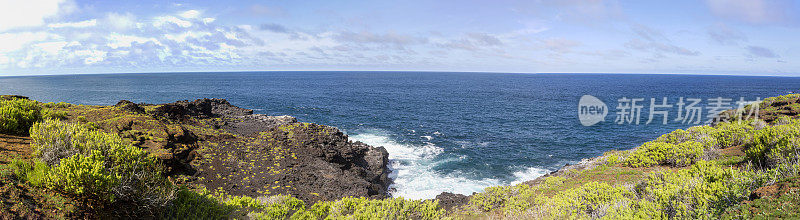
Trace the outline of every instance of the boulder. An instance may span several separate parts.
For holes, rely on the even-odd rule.
[[[145,113],[145,109],[142,107],[130,101],[126,100],[121,100],[114,106],[127,111],[135,113]]]
[[[230,104],[226,99],[213,99],[203,98],[191,102],[187,100],[164,104],[157,107],[153,112],[154,115],[164,117],[175,120],[183,120],[191,117],[198,118],[208,118],[233,117],[251,115],[253,111],[249,109],[240,108]]]

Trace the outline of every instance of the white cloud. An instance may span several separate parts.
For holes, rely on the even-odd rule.
[[[58,54],[68,43],[69,42],[60,41],[56,41],[54,42],[46,42],[35,44],[32,46],[48,54]]]
[[[379,34],[374,33],[365,31],[357,32],[344,31],[338,34],[335,38],[343,42],[352,43],[360,45],[374,44],[384,46],[391,46],[397,48],[402,48],[409,45],[427,42],[428,39],[409,35],[393,33]]]
[[[0,68],[7,68],[8,65],[10,61],[10,58],[4,55],[5,54],[0,54]]]
[[[48,38],[48,34],[44,32],[23,32],[19,33],[0,33],[0,54],[6,53],[17,50],[21,49],[27,45],[32,42],[42,41]]]
[[[51,72],[55,70],[72,68],[78,70],[114,69],[129,71],[145,71],[161,69],[206,69],[286,67],[293,68],[351,68],[410,68],[429,67],[433,70],[465,70],[472,67],[481,67],[473,70],[501,70],[506,67],[524,71],[533,66],[549,66],[550,70],[564,71],[579,66],[593,66],[593,61],[606,62],[611,68],[637,66],[642,58],[662,59],[664,67],[675,60],[701,60],[715,54],[713,46],[742,45],[728,48],[739,57],[764,58],[759,60],[792,56],[791,51],[755,38],[752,43],[764,46],[743,47],[749,43],[743,33],[736,30],[751,31],[728,21],[699,22],[692,31],[674,30],[664,32],[642,25],[619,31],[631,23],[615,20],[621,16],[616,0],[531,0],[554,9],[542,16],[516,17],[501,25],[484,30],[474,26],[454,26],[440,29],[434,24],[409,29],[401,26],[380,27],[355,25],[332,19],[325,25],[283,23],[261,19],[230,19],[231,12],[192,10],[145,12],[135,15],[124,11],[108,13],[95,11],[87,4],[87,13],[73,16],[59,16],[69,9],[61,8],[43,18],[39,25],[0,31],[0,70],[30,70],[34,72]],[[585,21],[594,23],[571,26],[570,22]],[[710,26],[715,22],[734,26]],[[226,25],[231,22],[244,22],[237,25]],[[701,43],[713,43],[708,48]],[[219,15],[220,23],[212,15]],[[666,31],[669,27],[658,26]]]
[[[176,17],[172,16],[160,16],[162,17],[157,17],[153,23],[154,26],[157,27],[161,28],[168,24],[174,24],[182,28],[186,28],[192,26],[192,23],[189,21],[180,19]]]
[[[723,23],[714,25],[708,28],[708,34],[710,38],[720,44],[727,45],[734,45],[740,42],[747,41],[747,38],[745,34]]]
[[[119,30],[125,30],[136,26],[136,20],[135,16],[129,13],[122,14],[116,13],[107,13],[103,23],[110,27]]]
[[[74,10],[74,3],[69,0],[26,0],[22,1],[10,0],[0,0],[0,31],[23,27],[33,27],[45,24],[45,19],[53,17],[60,14],[65,14]]]
[[[166,39],[172,40],[181,43],[183,43],[187,41],[187,39],[195,39],[207,36],[209,36],[212,34],[209,32],[204,32],[188,31],[183,33],[175,34],[166,34],[164,35]],[[236,39],[231,37],[230,37],[226,36],[230,39]]]
[[[444,42],[438,43],[438,46],[449,49],[458,49],[470,51],[477,51],[483,49],[492,48],[496,48],[503,45],[503,42],[495,36],[485,33],[469,33],[464,36],[458,39],[449,39]]]
[[[753,56],[767,58],[777,58],[779,57],[776,53],[769,49],[764,47],[756,46],[749,46],[746,48],[749,54]]]
[[[161,44],[154,38],[148,38],[136,36],[128,35],[124,35],[115,33],[111,33],[108,38],[108,42],[107,46],[113,49],[124,48],[131,47],[133,43],[140,43],[153,42],[157,44]]]
[[[97,63],[103,61],[108,53],[108,52],[96,50],[79,50],[73,52],[73,56],[76,56],[83,57],[83,63],[88,65],[91,64]]]
[[[644,51],[648,51],[653,52],[654,55],[658,57],[663,56],[663,53],[669,53],[688,56],[696,56],[700,54],[700,51],[693,50],[675,45],[673,43],[669,38],[665,36],[662,32],[640,24],[632,25],[632,29],[640,38],[632,39],[624,45],[629,48]]]
[[[96,19],[93,19],[89,20],[78,22],[57,23],[55,23],[46,25],[51,28],[63,28],[67,27],[74,28],[79,28],[92,27],[97,25],[97,21]]]
[[[138,19],[130,14],[107,13],[104,17],[78,22],[52,23],[31,29],[39,31],[0,33],[0,69],[46,69],[108,67],[151,67],[158,66],[177,67],[182,66],[195,67],[205,65],[232,65],[246,61],[251,62],[255,59],[243,59],[242,50],[250,45],[264,45],[262,40],[251,36],[249,32],[236,26],[226,26],[213,24],[211,19],[198,16],[163,16]],[[76,27],[98,27],[77,30]]]
[[[200,11],[194,10],[189,10],[179,14],[181,17],[190,19],[197,18],[201,13]]]

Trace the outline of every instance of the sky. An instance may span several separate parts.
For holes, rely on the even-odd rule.
[[[173,1],[0,0],[0,75],[73,74],[91,73],[321,70],[342,71],[447,71],[547,73],[653,73],[800,76],[800,1],[784,0],[675,0],[671,1],[611,0],[528,0],[520,1],[486,0],[437,1],[425,0],[388,1]]]

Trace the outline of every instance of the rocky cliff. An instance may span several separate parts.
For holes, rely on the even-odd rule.
[[[373,147],[363,143],[350,141],[347,136],[335,127],[301,122],[290,116],[272,116],[253,114],[252,110],[240,108],[223,99],[200,99],[193,101],[181,101],[163,104],[137,104],[124,100],[113,106],[86,106],[70,109],[69,120],[90,123],[101,129],[119,134],[137,146],[146,149],[163,161],[172,179],[178,183],[205,187],[211,190],[222,190],[231,195],[245,195],[253,197],[278,194],[291,195],[311,203],[320,200],[333,200],[348,196],[375,198],[384,198],[388,196],[387,189],[391,181],[388,177],[388,154],[383,147]]]

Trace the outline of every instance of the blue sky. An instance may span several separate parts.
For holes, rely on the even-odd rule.
[[[43,0],[12,1],[0,0],[0,75],[142,72],[299,70],[483,71],[492,72],[671,73],[800,76],[800,2],[781,0],[622,1],[610,0],[446,1],[194,1],[190,2]]]

